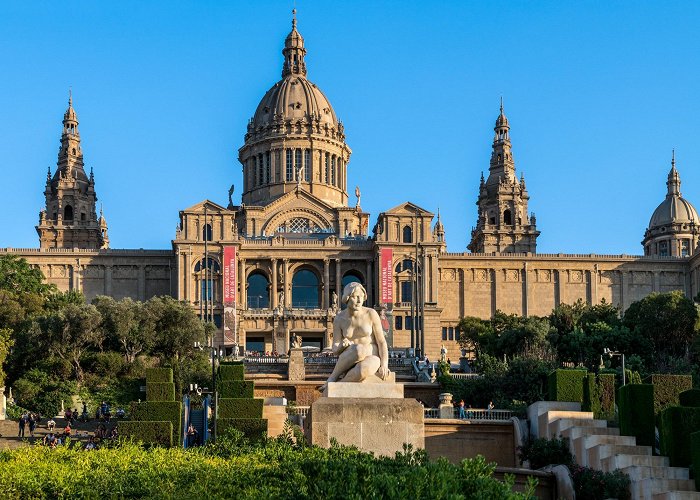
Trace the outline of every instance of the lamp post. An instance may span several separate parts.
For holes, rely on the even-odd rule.
[[[619,352],[613,351],[607,348],[604,348],[604,354],[610,357],[616,356],[620,356],[621,357],[622,365],[622,386],[626,385],[625,361],[625,354]]]
[[[218,394],[216,384],[216,359],[223,356],[223,352],[218,348],[213,345],[209,346],[211,356],[212,372],[212,388],[211,392],[213,396],[213,424],[212,441],[216,442],[217,430],[218,400]],[[206,346],[203,346],[200,342],[195,342],[194,347],[200,350],[204,350]]]

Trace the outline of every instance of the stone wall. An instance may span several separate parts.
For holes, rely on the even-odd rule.
[[[488,462],[494,462],[503,467],[516,467],[513,423],[489,422],[468,422],[452,419],[426,419],[424,424],[425,448],[431,458],[443,457],[454,463],[458,463],[465,458],[473,458],[479,455],[483,455]]]

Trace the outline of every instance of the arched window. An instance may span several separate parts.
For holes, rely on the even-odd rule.
[[[294,274],[292,281],[292,307],[304,309],[316,309],[320,308],[320,300],[319,281],[317,276],[311,270],[302,269]]]
[[[194,271],[196,275],[198,283],[199,295],[201,301],[215,301],[218,290],[216,286],[220,275],[220,266],[218,262],[210,257],[206,259],[206,266],[205,263],[205,259],[202,259],[195,264]]]
[[[345,273],[342,278],[342,290],[350,283],[355,282],[365,285],[363,279],[359,272],[354,270],[352,270]]]
[[[287,148],[286,153],[286,181],[291,182],[293,179],[293,159],[292,150]]]
[[[396,265],[395,272],[398,273],[408,270],[412,270],[413,268],[413,261],[410,259],[404,259],[404,260],[400,262]]]
[[[211,224],[205,224],[202,231],[202,237],[203,241],[212,241],[212,229]]]
[[[503,213],[503,220],[505,225],[511,225],[512,223],[512,217],[511,212],[509,209],[505,209]]]
[[[403,243],[412,243],[412,228],[408,225],[403,228],[403,237],[402,239]]]
[[[64,220],[73,220],[73,209],[71,205],[66,205],[64,208]]]
[[[269,299],[270,283],[266,276],[260,272],[252,272],[247,279],[247,303],[249,309],[268,309],[270,300]]]

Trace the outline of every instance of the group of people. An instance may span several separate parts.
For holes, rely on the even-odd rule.
[[[37,413],[27,412],[21,415],[18,423],[19,427],[18,437],[25,437],[27,426],[29,429],[29,436],[34,437],[35,428],[41,420],[41,416]]]
[[[458,417],[460,419],[467,419],[472,418],[474,414],[474,410],[470,404],[465,408],[465,404],[464,400],[460,400],[458,406],[459,410]],[[495,407],[493,401],[490,401],[487,406],[486,411],[488,416],[490,416]]]

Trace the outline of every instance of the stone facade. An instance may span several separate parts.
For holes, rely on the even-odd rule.
[[[502,109],[497,118],[488,179],[482,179],[476,221],[469,252],[447,253],[446,232],[440,217],[408,201],[379,214],[370,232],[370,215],[361,209],[359,189],[350,204],[347,171],[350,154],[342,125],[322,91],[307,79],[304,42],[295,23],[285,42],[282,78],[264,95],[250,122],[239,155],[244,178],[240,204],[235,204],[231,193],[227,207],[205,200],[182,211],[171,250],[111,250],[108,246],[106,221],[97,215],[93,176],[85,174],[75,111],[71,100],[64,118],[57,172],[46,179],[46,205],[40,216],[38,249],[0,249],[24,257],[62,290],[80,290],[90,299],[100,294],[144,300],[163,293],[188,302],[202,317],[212,320],[220,327],[216,342],[229,348],[235,343],[255,350],[287,352],[294,334],[322,348],[330,345],[332,326],[345,283],[360,280],[368,292],[367,305],[385,309],[393,347],[418,347],[435,360],[444,343],[453,362],[458,359],[457,324],[462,316],[490,317],[497,310],[520,315],[547,315],[556,305],[581,299],[592,304],[605,300],[624,309],[653,291],[683,290],[690,298],[700,291],[700,258],[697,253],[697,212],[680,194],[680,180],[674,163],[669,178],[669,196],[655,211],[644,241],[646,256],[575,254],[536,254],[536,218],[527,212],[529,198],[523,177],[516,178],[508,121]],[[232,337],[226,337],[221,327],[225,313],[223,300],[224,248],[236,249],[236,299],[230,321],[235,320]],[[393,301],[380,305],[380,256],[384,248],[393,251]],[[423,322],[410,320],[417,310]],[[668,252],[660,251],[665,240]]]

